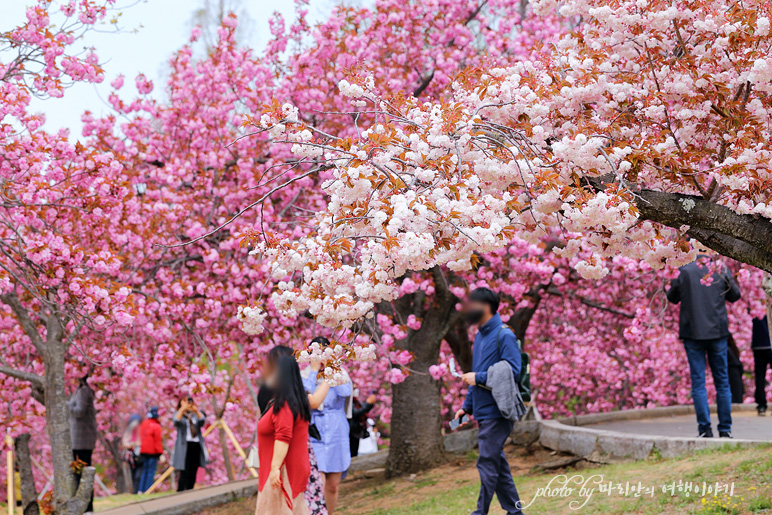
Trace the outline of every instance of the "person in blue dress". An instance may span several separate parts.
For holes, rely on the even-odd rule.
[[[315,425],[319,432],[321,440],[310,438],[317,460],[319,471],[323,473],[325,500],[329,514],[333,515],[337,506],[339,486],[344,473],[348,470],[351,460],[349,433],[348,413],[351,409],[352,386],[350,380],[345,383],[331,388],[322,405],[312,411],[311,424]],[[320,381],[317,374],[321,368],[321,363],[315,363],[303,371],[304,388],[310,393],[314,393]],[[311,341],[318,343],[324,347],[331,343],[325,337],[318,337]]]

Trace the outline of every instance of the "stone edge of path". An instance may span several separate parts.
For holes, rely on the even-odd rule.
[[[643,435],[591,428],[592,424],[625,420],[637,420],[694,414],[693,406],[674,406],[670,407],[620,411],[602,414],[585,415],[555,420],[547,420],[531,423],[531,440],[539,442],[542,446],[556,451],[569,453],[597,463],[607,463],[625,460],[643,460],[656,453],[666,458],[680,457],[700,450],[726,446],[737,447],[769,446],[772,442],[759,440],[737,439],[730,440],[715,438],[711,439],[652,435]],[[737,412],[754,411],[753,405],[734,405],[732,410]],[[533,432],[538,432],[538,438],[533,439]],[[537,429],[532,424],[539,424]]]
[[[243,498],[255,495],[258,489],[257,479],[249,479],[199,489],[143,501],[97,512],[97,515],[139,515],[143,514],[164,515],[185,515],[195,513],[208,508],[214,507]]]
[[[690,405],[682,405],[678,406],[660,407],[653,408],[611,411],[613,412],[582,415],[562,418],[557,420],[564,425],[579,426],[584,426],[608,422],[613,422],[627,420],[635,420],[688,415],[693,415],[695,412],[694,407]],[[732,412],[748,412],[755,411],[755,406],[748,404],[732,404]],[[711,405],[711,412],[716,413],[716,405]]]

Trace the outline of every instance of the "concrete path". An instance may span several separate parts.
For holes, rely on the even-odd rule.
[[[183,515],[197,512],[207,508],[220,505],[241,498],[255,495],[257,491],[257,479],[252,479],[203,488],[135,503],[103,511],[99,511],[97,515],[139,515],[143,514],[166,515]]]
[[[589,429],[597,429],[642,435],[655,435],[675,437],[697,437],[697,427],[695,415],[674,416],[645,419],[612,421],[584,426]],[[772,416],[760,417],[754,412],[733,412],[733,424],[732,431],[734,438],[741,439],[772,441]],[[714,434],[718,436],[716,428],[717,418],[714,412],[712,419]]]

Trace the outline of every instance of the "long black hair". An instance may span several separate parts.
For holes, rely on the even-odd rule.
[[[303,385],[298,364],[292,355],[280,355],[277,359],[275,364],[277,376],[277,381],[274,393],[273,402],[273,411],[275,415],[283,408],[285,404],[288,405],[295,418],[299,418],[306,421],[310,421],[311,417],[311,413],[307,394]]]
[[[269,352],[267,357],[267,361],[273,366],[275,366],[280,356],[289,356],[293,355],[293,350],[289,347],[281,345],[275,345]]]
[[[264,365],[273,369],[275,369],[278,358],[283,355],[292,356],[293,352],[290,347],[279,345],[272,347],[264,360]],[[265,383],[263,383],[258,390],[257,401],[261,414],[265,414],[269,404],[274,396],[274,390]]]

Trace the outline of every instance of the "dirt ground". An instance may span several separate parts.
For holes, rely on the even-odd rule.
[[[340,515],[369,515],[376,509],[383,510],[407,506],[428,497],[434,496],[478,481],[478,474],[474,464],[477,456],[474,452],[461,456],[453,456],[445,465],[419,474],[387,481],[383,477],[367,478],[362,474],[357,474],[342,483],[339,510]],[[539,447],[530,450],[510,445],[505,449],[514,477],[528,474],[534,466],[560,457],[551,452]],[[255,496],[205,511],[199,515],[243,515],[253,512],[256,502]]]

